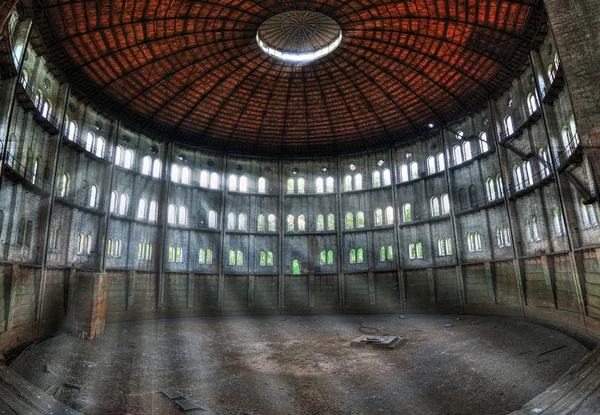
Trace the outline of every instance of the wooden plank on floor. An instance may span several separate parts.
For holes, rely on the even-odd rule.
[[[16,390],[22,395],[24,401],[30,402],[37,411],[24,412],[22,413],[57,415],[81,415],[81,413],[65,405],[61,402],[48,395],[13,371],[3,365],[0,365],[0,380]]]
[[[589,354],[560,378],[555,384],[523,406],[521,410],[514,412],[510,415],[540,414],[547,415],[563,414],[580,415],[596,413],[600,413],[600,370],[600,346]]]

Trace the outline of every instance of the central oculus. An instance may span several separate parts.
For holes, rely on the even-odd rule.
[[[342,41],[342,31],[340,27],[333,19],[322,13],[304,10],[294,10],[277,14],[269,18],[259,27],[256,37],[258,45],[264,52],[273,57],[286,62],[309,62],[327,55],[335,50]]]

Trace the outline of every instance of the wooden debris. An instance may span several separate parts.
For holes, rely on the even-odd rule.
[[[397,336],[380,336],[364,335],[352,340],[351,345],[353,347],[359,347],[366,348],[370,347],[375,348],[391,349],[395,348],[398,343],[403,339]]]

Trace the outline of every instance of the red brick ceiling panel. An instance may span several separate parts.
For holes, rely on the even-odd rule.
[[[430,132],[428,124],[441,125],[483,107],[490,96],[507,85],[527,60],[527,52],[544,16],[541,0],[326,0],[310,1],[246,0],[49,0],[32,5],[46,52],[82,95],[144,128],[178,141],[234,151],[276,155],[329,153],[359,150],[413,139]],[[255,42],[259,26],[273,15],[296,9],[321,12],[336,21],[342,29],[343,41],[333,53],[310,63],[286,63],[266,55]]]

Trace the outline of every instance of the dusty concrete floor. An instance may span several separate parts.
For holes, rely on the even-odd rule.
[[[56,394],[61,400],[86,414],[155,414],[166,415],[182,413],[157,392],[165,388],[176,388],[207,409],[193,413],[218,414],[504,414],[517,409],[547,388],[585,355],[587,349],[574,340],[556,331],[526,322],[492,318],[462,316],[386,315],[382,316],[259,317],[168,320],[109,324],[103,336],[92,343],[65,335],[39,344],[15,362],[11,368],[42,389],[53,393],[57,386],[68,382],[82,386],[81,390],[62,388]],[[398,334],[406,339],[394,350],[358,349],[349,347],[349,340],[363,334]],[[562,349],[538,357],[537,353],[564,345]]]

